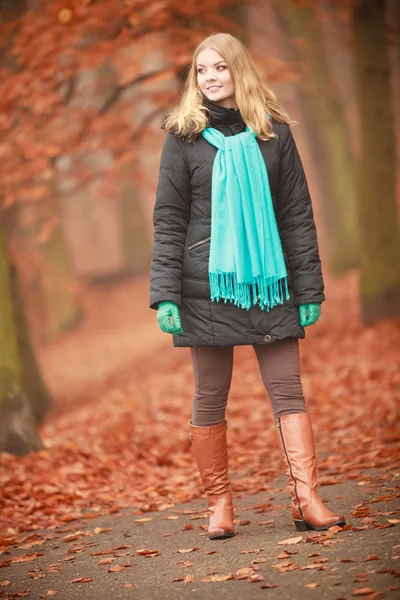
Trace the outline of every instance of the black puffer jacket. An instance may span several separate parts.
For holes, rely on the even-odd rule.
[[[323,302],[325,297],[317,237],[310,196],[301,161],[289,126],[273,120],[274,130],[279,137],[265,141],[257,140],[266,164],[277,223],[287,268],[290,299],[266,312],[256,305],[247,310],[230,303],[211,301],[208,268],[211,228],[211,184],[213,163],[217,150],[201,136],[192,144],[168,132],[161,157],[159,180],[153,216],[154,230],[153,254],[150,271],[150,308],[156,309],[161,301],[172,301],[180,307],[183,334],[173,336],[173,345],[191,347],[263,344],[287,337],[305,338],[305,330],[299,323],[298,305]],[[204,97],[204,105],[209,109],[209,125],[218,129],[226,136],[244,131],[246,126],[238,109],[227,109]]]

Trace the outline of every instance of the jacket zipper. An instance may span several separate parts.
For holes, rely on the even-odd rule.
[[[290,474],[294,482],[294,492],[298,502],[299,511],[301,516],[304,521],[304,517],[301,506],[299,497],[297,491],[297,482],[293,474],[291,463],[290,463],[283,437],[281,426],[280,418],[278,416],[278,426],[282,443],[288,464],[289,466]]]
[[[188,250],[191,250],[196,247],[205,243],[211,239],[211,235],[210,237],[206,238],[195,243],[188,247]]]

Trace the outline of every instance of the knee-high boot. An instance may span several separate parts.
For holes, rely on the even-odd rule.
[[[208,506],[211,513],[208,529],[208,536],[210,540],[229,538],[234,536],[232,495],[228,475],[228,465],[227,438],[226,434],[227,422],[225,420],[219,424],[207,427],[195,426],[189,420],[190,435],[194,456],[200,475],[205,493],[207,494]]]
[[[286,464],[292,498],[292,514],[297,531],[316,530],[324,530],[334,525],[344,526],[345,522],[343,515],[333,513],[327,508],[319,497],[317,491],[317,484],[316,461],[313,434],[309,413],[288,413],[275,419],[275,423],[283,458]]]

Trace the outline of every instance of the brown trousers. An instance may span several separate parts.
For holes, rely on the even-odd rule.
[[[196,426],[209,426],[221,423],[225,418],[225,411],[231,384],[233,365],[233,346],[225,347],[190,347],[191,353],[195,386],[192,407],[192,424]],[[300,379],[299,342],[298,338],[287,338],[264,345],[253,345],[259,365],[261,377],[271,402],[275,418],[284,414],[303,412],[307,412]]]

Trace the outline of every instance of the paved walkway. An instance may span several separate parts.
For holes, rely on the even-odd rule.
[[[202,498],[161,511],[143,513],[139,510],[125,509],[116,514],[74,521],[63,527],[27,535],[26,546],[1,556],[0,587],[1,598],[29,597],[36,600],[53,594],[60,600],[106,600],[110,599],[167,600],[241,599],[247,596],[255,600],[267,598],[289,600],[300,597],[333,600],[357,598],[400,598],[399,473],[394,471],[382,482],[379,472],[371,469],[369,483],[353,481],[319,488],[321,497],[328,501],[328,505],[346,515],[350,529],[337,531],[297,533],[290,517],[289,498],[285,476],[277,477],[268,492],[240,498],[243,494],[235,492],[236,536],[227,540],[208,540],[206,532],[207,517],[206,500]],[[280,543],[297,537],[297,543]]]

